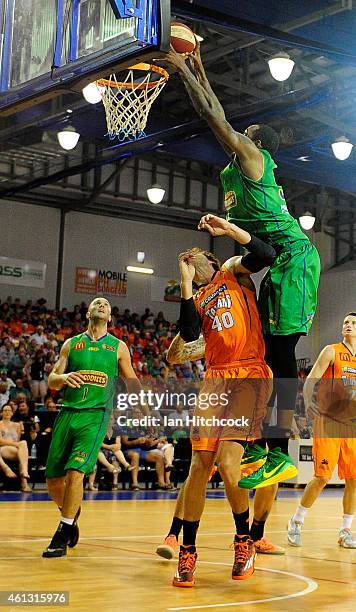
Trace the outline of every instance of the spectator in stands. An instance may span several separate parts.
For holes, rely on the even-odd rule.
[[[9,363],[13,361],[15,357],[15,353],[14,348],[10,339],[11,338],[5,338],[3,344],[0,348],[0,366],[2,366],[2,368],[7,368]]]
[[[312,437],[309,428],[308,429],[307,418],[304,416],[297,416],[296,419],[297,426],[299,431],[299,435],[301,439],[309,439]]]
[[[18,376],[23,374],[23,370],[29,358],[26,352],[26,348],[22,345],[21,346],[19,345],[17,352],[14,357],[13,361],[9,364],[9,366],[12,370],[16,370]]]
[[[157,448],[152,448],[152,446],[157,446],[158,440],[145,435],[139,436],[135,438],[128,437],[127,435],[122,435],[121,438],[125,456],[130,459],[132,479],[131,490],[139,490],[138,480],[139,462],[141,460],[154,463],[158,481],[158,488],[166,491],[169,487],[166,485],[165,476],[163,455],[162,451]],[[133,418],[141,418],[142,416],[140,409],[133,409],[132,414]]]
[[[44,328],[42,325],[38,325],[36,329],[36,332],[31,336],[30,341],[35,340],[37,345],[41,347],[45,344],[47,343],[48,339],[46,334],[44,334]]]
[[[8,403],[9,399],[9,392],[8,387],[6,382],[0,381],[0,408],[1,408]]]
[[[7,461],[18,462],[20,475],[21,489],[24,492],[30,492],[31,489],[28,485],[29,476],[28,469],[28,448],[25,440],[20,440],[22,432],[21,424],[12,421],[13,412],[10,405],[6,404],[2,409],[0,425],[0,454],[2,461],[2,465],[0,461],[0,466],[8,477],[13,478],[14,473],[5,462]]]
[[[11,372],[11,365],[10,363],[8,369],[4,368],[0,370],[0,382],[2,383],[6,383],[8,391],[10,391],[13,386],[14,388],[15,384],[11,378],[9,378],[8,373]]]
[[[30,409],[25,399],[19,402],[17,412],[13,416],[13,420],[22,424],[23,434],[24,441],[26,439],[29,451],[31,448],[33,443],[35,443],[38,434],[40,429],[39,424],[39,418]]]
[[[9,399],[14,400],[15,402],[20,399],[24,399],[29,400],[31,399],[31,394],[29,390],[24,386],[24,382],[22,378],[17,378],[15,382],[15,386],[13,386],[10,390]]]
[[[48,387],[46,379],[45,358],[43,349],[37,349],[34,356],[26,364],[24,370],[30,385],[33,400],[43,404],[47,391]]]
[[[186,419],[188,415],[188,411],[185,409],[184,405],[178,402],[178,403],[174,411],[169,413],[168,417],[169,419],[173,419],[176,423],[175,429],[176,428],[180,427],[181,423],[182,420],[184,425],[186,423]],[[172,424],[171,427],[175,427]]]
[[[45,402],[45,410],[53,412],[58,410],[58,408],[55,402],[52,397],[49,397]]]

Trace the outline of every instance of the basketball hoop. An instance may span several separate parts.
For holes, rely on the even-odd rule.
[[[168,81],[169,75],[165,69],[152,64],[140,63],[129,68],[128,73],[124,81],[118,81],[115,74],[111,75],[109,79],[100,79],[96,83],[100,90],[106,115],[107,134],[111,140],[117,138],[121,141],[126,139],[135,140],[145,136],[145,129],[150,108]],[[139,70],[146,73],[143,77],[139,75]]]

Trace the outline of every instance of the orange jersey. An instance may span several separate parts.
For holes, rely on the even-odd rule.
[[[331,345],[335,352],[335,356],[334,363],[329,366],[325,372],[320,382],[317,394],[317,404],[321,413],[333,420],[348,426],[356,424],[356,357],[344,343],[338,343]]]
[[[198,290],[194,297],[194,302],[202,323],[202,332],[206,343],[205,356],[208,367],[226,365],[243,360],[251,360],[263,361],[265,353],[265,348],[257,306],[255,292],[239,283],[232,272],[224,268],[215,274],[210,283]]]

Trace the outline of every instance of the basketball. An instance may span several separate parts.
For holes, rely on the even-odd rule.
[[[196,40],[194,32],[187,26],[185,24],[177,22],[171,22],[171,37],[170,41],[172,46],[177,53],[184,54],[189,54],[193,52],[196,46]]]

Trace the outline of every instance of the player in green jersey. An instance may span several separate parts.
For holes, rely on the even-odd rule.
[[[172,49],[163,61],[177,70],[183,81],[195,109],[208,123],[220,143],[231,158],[230,162],[221,174],[228,220],[273,246],[278,255],[265,277],[260,290],[259,307],[266,343],[266,361],[271,366],[277,386],[278,404],[278,422],[273,434],[279,440],[274,442],[287,452],[290,429],[293,417],[297,378],[295,347],[301,335],[308,333],[314,317],[317,303],[317,294],[320,272],[320,262],[317,250],[300,228],[297,221],[289,214],[282,189],[275,181],[274,172],[276,165],[271,156],[276,152],[279,142],[278,135],[271,127],[264,125],[250,125],[243,134],[234,130],[227,120],[222,106],[211,88],[201,61],[198,42],[195,52],[190,56],[192,71],[188,67],[184,58]],[[204,217],[199,225],[200,229],[208,229]]]
[[[62,347],[59,358],[49,377],[49,387],[58,390],[65,387],[64,398],[61,411],[56,420],[46,468],[46,474],[49,494],[61,511],[61,520],[50,544],[43,553],[43,557],[60,557],[66,555],[67,546],[73,547],[77,544],[79,537],[77,521],[83,496],[83,477],[92,472],[107,429],[114,398],[114,383],[119,370],[127,385],[129,393],[140,393],[141,386],[132,367],[130,353],[125,344],[107,332],[107,325],[111,318],[111,308],[109,303],[104,297],[97,297],[90,303],[87,314],[88,328],[85,332],[67,340]]]

